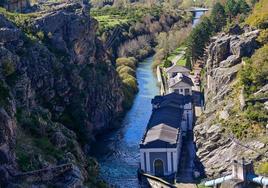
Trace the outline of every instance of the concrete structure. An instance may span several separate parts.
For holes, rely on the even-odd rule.
[[[174,77],[169,79],[168,82],[168,92],[171,93],[173,92],[184,95],[192,95],[192,88],[194,85],[191,79],[186,75],[182,73],[176,73],[178,74]]]
[[[267,188],[268,186],[268,178],[266,177],[256,175],[254,171],[254,167],[253,162],[248,163],[247,164],[243,158],[241,162],[234,160],[232,164],[232,174],[230,175],[223,176],[223,177],[208,181],[205,182],[204,185],[210,187],[214,187],[218,188],[223,187],[226,185],[230,185],[227,187],[234,188],[245,188],[250,187],[254,185],[261,185],[265,188]]]
[[[181,73],[187,76],[190,74],[190,70],[183,66],[179,66],[179,65],[174,64],[170,67],[166,68],[166,70],[165,70],[167,74],[168,79],[175,77],[178,73]]]
[[[192,129],[193,119],[193,109],[191,100],[191,96],[184,96],[176,93],[172,93],[164,96],[157,96],[152,100],[153,110],[144,135],[140,144],[140,148],[141,170],[146,173],[156,176],[162,177],[171,175],[176,173],[178,169],[178,165],[180,157],[183,137],[188,130]]]

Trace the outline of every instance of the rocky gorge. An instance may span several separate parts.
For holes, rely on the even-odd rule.
[[[197,148],[197,155],[204,167],[205,172],[208,177],[216,177],[220,175],[227,174],[231,171],[230,164],[235,160],[244,158],[249,161],[251,160],[257,163],[266,161],[266,155],[268,148],[267,136],[265,132],[265,128],[261,128],[257,125],[253,123],[248,125],[240,115],[248,104],[241,85],[239,85],[239,73],[245,64],[244,57],[251,57],[255,50],[259,48],[259,43],[256,41],[260,31],[247,28],[242,29],[238,27],[235,32],[221,33],[211,39],[204,56],[205,60],[205,74],[203,75],[205,98],[205,108],[204,113],[198,120],[195,127],[195,140]],[[267,94],[267,90],[262,92]],[[258,136],[254,135],[257,131]]]
[[[97,164],[93,161],[87,159],[86,154],[90,149],[89,143],[93,141],[95,134],[113,128],[113,122],[123,111],[122,105],[123,95],[121,88],[121,82],[110,60],[109,56],[105,51],[102,43],[95,35],[99,23],[84,12],[89,8],[75,3],[68,3],[54,8],[54,10],[23,15],[3,11],[0,17],[0,117],[0,162],[1,166],[0,173],[1,187],[11,186],[20,187],[30,187],[38,181],[39,185],[46,186],[52,183],[57,187],[72,187],[86,183],[95,183],[95,175],[89,174],[97,172]],[[60,165],[72,163],[71,166],[60,166]],[[34,170],[44,169],[38,172]],[[32,173],[23,173],[33,171]]]

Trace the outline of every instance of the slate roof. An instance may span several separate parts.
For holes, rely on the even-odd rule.
[[[170,67],[166,68],[166,72],[169,73],[183,73],[188,72],[189,74],[190,70],[183,66],[179,66],[179,65],[174,64]]]
[[[182,105],[186,104],[190,102],[192,102],[192,97],[188,95],[185,96],[174,92],[171,93],[163,96],[158,95],[160,96],[155,96],[154,99],[152,99],[151,103],[154,105],[159,106],[163,106],[169,104]]]
[[[143,143],[146,144],[153,141],[158,140],[159,140],[170,143],[171,144],[176,144],[179,131],[179,129],[174,128],[163,123],[159,124],[160,125],[155,126],[148,130],[147,134]]]
[[[180,133],[180,127],[182,119],[183,111],[183,105],[187,103],[191,102],[191,96],[184,96],[176,93],[172,93],[164,96],[156,96],[153,100],[152,98],[153,110],[149,122],[148,122],[146,131],[140,145],[140,148],[176,148],[178,140]]]
[[[194,85],[191,79],[192,78],[190,78],[187,76],[183,74],[179,73],[173,78],[170,78],[168,82],[168,86],[171,88],[173,87],[180,82],[183,82],[191,86],[195,86]]]

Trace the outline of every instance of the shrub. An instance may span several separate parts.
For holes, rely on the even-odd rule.
[[[47,137],[42,137],[44,138],[38,138],[34,140],[36,146],[41,149],[44,153],[45,154],[49,156],[52,156],[58,159],[61,159],[63,154],[60,150],[56,149],[54,145],[51,143]]]
[[[136,63],[132,60],[130,58],[126,58],[122,57],[123,58],[118,58],[116,61],[116,65],[117,67],[123,65],[127,66],[133,69],[136,69]]]
[[[121,69],[117,70],[120,76],[121,75],[124,73],[128,74],[134,77],[135,77],[135,73],[136,74],[134,70],[131,68],[127,66],[120,66],[120,68]]]
[[[263,45],[268,43],[268,29],[264,29],[266,30],[261,30],[260,34],[257,39],[262,45],[263,43]]]
[[[166,68],[171,67],[172,66],[172,62],[171,61],[167,59],[166,61],[165,59],[164,66]]]
[[[129,75],[127,78],[123,79],[123,83],[129,86],[132,91],[137,92],[138,91],[137,82],[135,78]]]
[[[249,105],[246,110],[245,113],[245,117],[246,117],[251,120],[254,121],[261,123],[262,122],[267,122],[268,120],[268,114],[264,107],[264,104],[260,103],[257,103],[253,105]]]
[[[41,40],[45,39],[44,38],[44,33],[41,31],[40,31],[36,33],[37,37]]]
[[[15,72],[15,68],[11,60],[9,59],[5,59],[3,63],[2,62],[3,72],[5,76],[8,76],[14,73]]]
[[[268,28],[268,22],[267,24],[268,16],[268,1],[266,0],[260,0],[255,6],[253,10],[253,13],[247,18],[246,23],[254,27],[260,28],[263,29]]]
[[[250,95],[255,92],[263,86],[268,83],[268,45],[266,45],[261,48],[257,50],[251,58],[239,73],[240,80],[242,84],[245,88],[246,95]]]
[[[122,80],[130,78],[133,79],[137,79],[135,77],[127,73],[122,72],[124,73],[120,74],[119,75]]]
[[[267,176],[268,174],[268,162],[264,162],[262,163],[258,166],[256,172],[257,170],[257,173]]]
[[[18,152],[16,152],[17,163],[18,163],[20,169],[25,172],[28,171],[34,170],[35,169],[32,165],[32,163],[30,163],[30,156],[26,153],[22,151]]]

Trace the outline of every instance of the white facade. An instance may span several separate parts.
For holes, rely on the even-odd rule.
[[[169,79],[174,77],[177,76],[178,73],[181,73],[187,76],[189,76],[190,72],[190,70],[183,66],[181,66],[174,64],[175,65],[170,66],[172,67],[166,68],[167,78]]]
[[[169,87],[169,91],[167,92],[171,93],[173,92],[184,95],[192,95],[192,86],[186,83],[182,82],[179,82],[173,86]]]
[[[178,153],[178,149],[176,148],[147,148],[149,149],[142,148],[144,149],[140,149],[141,166],[141,170],[142,170],[146,173],[154,175],[156,175],[155,172],[155,160],[161,160],[163,161],[165,170],[164,171],[164,175],[166,176],[177,172]],[[152,158],[156,158],[152,161],[150,159]],[[159,157],[159,154],[162,154],[162,156]]]

